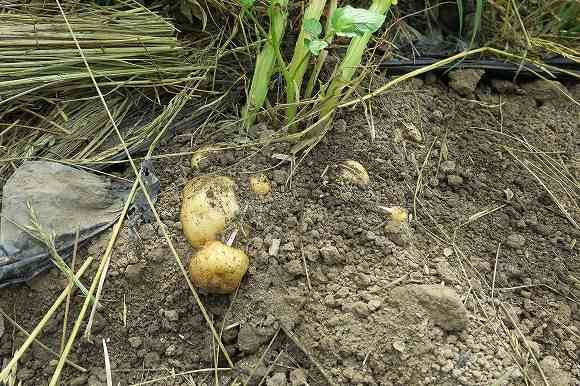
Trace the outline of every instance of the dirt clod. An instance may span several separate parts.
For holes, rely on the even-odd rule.
[[[391,293],[392,298],[400,304],[404,308],[414,305],[422,308],[433,322],[442,328],[447,331],[453,331],[464,330],[468,324],[468,312],[456,291],[448,287],[444,287],[437,285],[406,285],[394,289]]]
[[[524,247],[526,242],[525,238],[523,235],[519,234],[511,234],[507,237],[506,241],[506,245],[507,245],[511,248],[516,249],[520,249]]]
[[[307,379],[308,376],[306,370],[302,369],[303,368],[299,368],[291,371],[289,377],[291,386],[303,386],[308,384]]]
[[[266,382],[266,386],[287,386],[287,379],[285,373],[278,372],[280,373],[276,373],[269,378]]]
[[[450,87],[454,89],[458,93],[463,96],[468,96],[472,95],[485,71],[477,69],[466,69],[464,70],[454,70],[449,73],[450,82],[449,83]]]

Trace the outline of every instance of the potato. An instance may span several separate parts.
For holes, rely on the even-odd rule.
[[[250,177],[250,187],[252,191],[258,195],[265,195],[271,192],[271,186],[268,177],[263,174],[255,175]]]
[[[239,211],[239,206],[235,194],[235,184],[233,180],[227,177],[217,176],[203,176],[190,181],[183,190],[182,199],[181,215],[180,215],[183,231],[189,242],[195,247],[201,247],[208,241],[216,239],[224,230],[229,221],[237,215]]]
[[[225,294],[234,292],[238,287],[249,266],[249,260],[246,254],[241,250],[227,246],[219,241],[210,241],[192,257],[189,268],[190,275],[193,285],[210,293],[219,294]]]
[[[409,215],[407,209],[401,207],[396,206],[394,207],[383,208],[389,215],[389,222],[395,224],[401,224],[407,222]]]
[[[356,185],[362,187],[367,186],[369,182],[369,176],[365,168],[358,162],[354,160],[348,160],[343,162],[339,166],[339,178],[344,181],[348,183]]]

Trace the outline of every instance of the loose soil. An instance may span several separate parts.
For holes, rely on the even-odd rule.
[[[580,231],[570,220],[579,222],[578,206],[565,193],[579,191],[563,178],[567,174],[580,178],[580,108],[543,81],[520,85],[483,79],[471,94],[469,86],[449,88],[446,80],[429,76],[400,87],[364,106],[342,111],[326,138],[294,169],[277,155],[290,152],[287,144],[269,144],[214,153],[193,170],[188,156],[161,159],[154,164],[162,187],[156,205],[185,266],[193,252],[183,236],[179,220],[180,192],[190,178],[209,173],[232,176],[237,183],[241,214],[223,237],[238,229],[234,244],[251,255],[251,267],[235,296],[201,295],[202,299],[237,369],[230,371],[213,371],[214,366],[229,367],[219,352],[198,307],[156,225],[143,223],[136,217],[126,223],[118,241],[103,292],[103,303],[92,329],[92,343],[80,337],[69,358],[89,371],[85,373],[66,366],[62,385],[107,385],[102,344],[105,339],[115,385],[139,384],[178,385],[230,385],[234,379],[254,385],[521,385],[525,384],[580,385],[580,261],[578,257]],[[23,328],[30,332],[67,283],[61,273],[54,269],[29,283],[0,291],[1,308]],[[54,356],[35,343],[19,364],[17,378],[25,385],[46,385],[57,363]],[[370,185],[360,188],[337,177],[337,165],[348,158],[362,163],[370,175]],[[0,340],[0,356],[7,361],[26,338],[5,318]],[[40,341],[56,351],[60,349],[64,312],[62,307],[46,327]],[[199,148],[194,129],[178,132],[161,153],[175,153]],[[405,207],[410,213],[409,227],[385,232],[388,207]],[[262,198],[249,190],[249,175],[262,171],[271,181],[272,193]],[[101,257],[110,234],[104,234],[80,252],[76,267],[89,255]],[[71,299],[68,328],[69,333],[84,298],[78,292]],[[580,87],[567,85],[571,94],[580,100]],[[568,219],[555,203],[554,196],[569,215]],[[82,281],[87,285],[97,263]],[[261,139],[267,139],[271,131],[261,131]]]

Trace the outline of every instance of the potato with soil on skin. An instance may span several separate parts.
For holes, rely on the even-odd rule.
[[[368,173],[362,164],[357,161],[353,160],[346,160],[348,161],[341,162],[338,166],[338,178],[342,181],[355,185],[362,187],[368,186],[369,181],[369,177]]]
[[[227,246],[219,241],[210,241],[192,257],[189,268],[190,275],[193,285],[210,293],[219,294],[225,294],[234,292],[238,287],[249,266],[249,260],[246,254],[241,250]]]
[[[204,176],[192,180],[185,186],[182,196],[182,204],[180,217],[184,234],[193,247],[202,247],[207,241],[214,240],[224,231],[227,224],[239,211],[239,206],[235,194],[235,184],[233,180],[227,177],[219,176]]]
[[[260,175],[255,175],[251,176],[249,180],[251,189],[255,194],[260,195],[266,195],[271,192],[271,185],[267,176],[263,174],[258,174]]]

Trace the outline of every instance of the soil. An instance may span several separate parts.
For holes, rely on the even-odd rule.
[[[141,384],[176,385],[230,385],[234,379],[254,385],[522,385],[526,384],[580,385],[580,263],[577,241],[580,237],[578,204],[565,192],[579,193],[569,182],[580,177],[580,108],[554,89],[555,83],[537,82],[523,85],[484,79],[477,85],[448,85],[447,80],[428,75],[424,80],[417,79],[374,100],[369,106],[342,111],[328,135],[298,166],[280,160],[279,154],[289,154],[289,144],[270,144],[215,153],[192,170],[189,156],[164,158],[154,164],[162,186],[156,205],[185,266],[194,252],[182,234],[179,220],[180,192],[190,178],[209,173],[231,176],[237,183],[241,214],[228,228],[224,241],[238,228],[234,245],[247,251],[252,263],[236,295],[201,295],[203,301],[237,369],[229,371],[213,371],[214,366],[228,367],[223,355],[218,356],[215,342],[157,226],[135,219],[125,224],[117,243],[103,291],[104,307],[99,310],[92,331],[92,343],[80,336],[68,358],[88,370],[84,373],[66,365],[62,385],[107,385],[102,342],[106,342],[115,385]],[[31,331],[64,288],[66,280],[55,268],[27,284],[0,291],[1,308],[23,328]],[[19,363],[17,378],[24,385],[47,385],[56,364],[55,357],[35,343]],[[7,361],[26,338],[6,319],[0,333],[0,356]],[[338,165],[347,159],[359,161],[369,173],[370,184],[359,186],[339,177]],[[59,352],[64,308],[47,325],[40,341]],[[193,129],[179,131],[160,153],[190,152],[203,144],[189,142]],[[249,176],[262,171],[271,181],[272,193],[261,197],[249,190]],[[76,267],[89,255],[100,257],[111,234],[104,234],[80,252]],[[409,211],[409,223],[392,227],[386,208],[403,207]],[[71,299],[68,333],[85,298],[77,292]],[[567,85],[570,94],[580,100],[580,86]],[[567,219],[547,188],[570,215]],[[95,268],[82,279],[87,287]],[[262,130],[262,139],[273,132]]]

